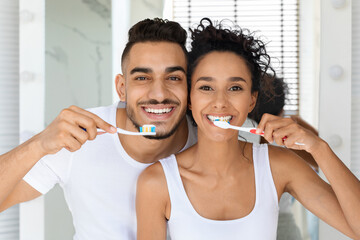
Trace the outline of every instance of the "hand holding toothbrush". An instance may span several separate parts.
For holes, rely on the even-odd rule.
[[[94,140],[97,136],[105,133],[109,133],[113,134],[117,132],[122,134],[133,135],[155,135],[155,126],[151,125],[144,125],[140,130],[140,132],[132,132],[117,128],[106,122],[95,114],[92,113],[76,106],[72,106],[63,110],[62,110],[60,114],[54,119],[52,123],[36,136],[33,138],[37,143],[38,149],[33,149],[38,152],[40,156],[44,156],[48,154],[54,154],[64,148],[72,152],[77,151],[87,140]]]
[[[53,122],[37,135],[33,138],[37,143],[38,148],[33,151],[38,151],[39,155],[44,156],[48,154],[54,154],[64,148],[72,152],[77,151],[86,141],[95,139],[98,134],[98,128],[103,130],[105,132],[112,133],[116,133],[116,128],[105,121],[96,115],[90,112],[76,106],[72,106],[64,110],[53,120]],[[86,128],[86,131],[82,130]]]
[[[301,126],[297,123],[291,118],[284,118],[276,116],[269,114],[264,114],[257,128],[258,133],[264,132],[263,137],[269,142],[274,142],[278,145],[297,150],[304,150],[310,153],[310,154],[314,153],[319,145],[324,142],[322,139],[309,130]],[[300,143],[302,144],[295,144]]]

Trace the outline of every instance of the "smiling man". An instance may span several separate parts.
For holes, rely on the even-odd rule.
[[[184,118],[187,106],[186,57],[186,50],[177,43],[162,41],[164,42],[141,42],[134,45],[129,44],[125,49],[122,59],[122,67],[124,75],[118,75],[116,81],[117,90],[121,100],[127,102],[126,111],[127,117],[131,122],[130,126],[134,126],[137,128],[144,124],[149,123],[156,125],[156,129],[157,135],[153,138],[160,139],[165,139],[173,135],[181,123]]]
[[[187,65],[185,44],[186,32],[178,23],[156,19],[152,20],[146,19],[133,26],[129,31],[129,39],[122,56],[122,65],[123,75],[119,74],[116,78],[115,83],[120,100],[125,103],[125,107],[119,102],[111,106],[84,110],[75,106],[63,110],[55,120],[43,131],[28,141],[0,157],[0,212],[15,204],[33,199],[48,192],[57,182],[64,190],[65,197],[71,211],[76,232],[74,239],[136,239],[135,195],[137,178],[145,168],[159,159],[188,148],[196,142],[196,132],[185,116],[187,105],[187,90],[186,75]],[[133,136],[115,134],[114,126],[131,131],[139,131],[139,127],[145,124],[152,124],[156,126],[156,135],[151,137]],[[97,127],[108,133],[97,135]]]

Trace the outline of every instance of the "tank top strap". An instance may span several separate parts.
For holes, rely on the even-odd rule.
[[[261,190],[256,192],[258,193],[257,200],[260,201],[272,201],[266,204],[272,203],[271,204],[278,209],[278,198],[276,189],[272,174],[271,169],[268,150],[268,144],[263,144],[253,143],[253,157],[254,167],[256,182],[256,188]]]
[[[184,202],[186,202],[184,198],[186,195],[184,197],[184,193],[183,184],[180,175],[178,166],[175,155],[174,154],[166,158],[159,160],[163,168],[166,180],[171,204],[171,212],[173,213],[176,207],[183,207]]]

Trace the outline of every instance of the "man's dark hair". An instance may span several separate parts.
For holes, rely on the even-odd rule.
[[[249,118],[250,118],[259,123],[263,115],[263,114],[267,113],[278,116],[283,110],[285,103],[285,97],[288,90],[286,83],[284,82],[282,78],[276,77],[271,81],[273,86],[274,94],[272,95],[267,94],[262,92],[262,91],[259,92],[257,102],[255,107],[253,111],[249,114]],[[272,78],[271,76],[267,76],[265,77]]]
[[[179,23],[171,21],[165,19],[156,18],[152,19],[146,19],[139,22],[134,25],[130,29],[128,33],[128,42],[123,52],[121,61],[123,65],[125,59],[133,45],[137,43],[146,42],[169,42],[178,44],[183,50],[186,58],[187,52],[185,46],[187,35],[186,31],[181,27]]]

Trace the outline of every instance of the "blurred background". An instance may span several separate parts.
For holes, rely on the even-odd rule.
[[[0,154],[5,153],[41,130],[50,123],[63,108],[73,105],[85,108],[111,104],[118,99],[114,89],[114,76],[120,72],[120,57],[126,42],[128,29],[137,22],[145,18],[161,17],[177,21],[186,29],[195,26],[203,16],[218,20],[226,19],[252,31],[267,42],[273,65],[279,76],[283,77],[289,88],[285,109],[286,113],[299,115],[318,130],[321,137],[327,141],[336,153],[356,175],[360,175],[360,2],[351,0],[137,0],[0,0]],[[74,231],[71,217],[60,187],[56,187],[45,196],[12,208],[0,214],[0,240],[61,240],[72,239]],[[304,240],[338,240],[347,238],[321,221],[310,220],[307,212],[295,201],[291,209]]]

